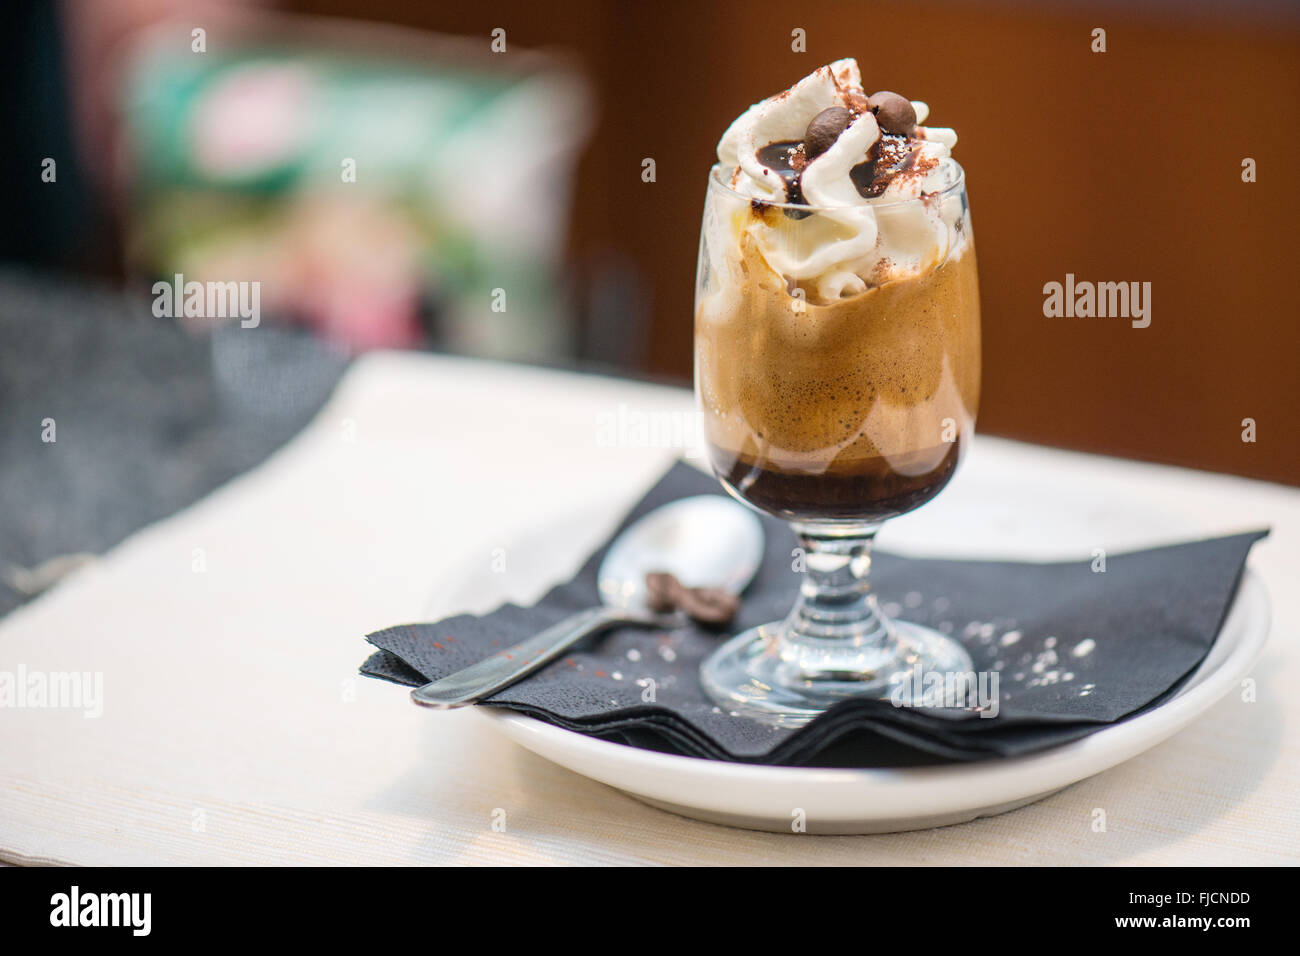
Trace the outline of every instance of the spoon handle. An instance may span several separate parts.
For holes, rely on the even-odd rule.
[[[583,638],[614,623],[642,618],[618,608],[599,606],[575,614],[531,637],[476,663],[412,691],[412,698],[416,703],[435,708],[454,708],[474,703],[510,685],[546,665]]]

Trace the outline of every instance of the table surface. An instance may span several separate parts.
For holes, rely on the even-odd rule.
[[[904,553],[1033,558],[1089,555],[1268,525],[1274,532],[1251,556],[1273,599],[1273,635],[1252,675],[1255,695],[1230,695],[1180,734],[1133,760],[1017,812],[944,829],[864,837],[778,835],[730,829],[675,817],[558,767],[508,742],[473,710],[436,713],[414,707],[402,688],[357,676],[368,630],[424,617],[501,557],[526,548],[529,530],[567,521],[573,533],[557,545],[549,575],[564,576],[681,450],[673,444],[694,434],[691,396],[678,388],[427,355],[377,354],[358,361],[308,428],[267,461],[177,514],[141,531],[0,623],[0,672],[89,672],[103,676],[103,715],[36,707],[0,709],[0,858],[13,863],[141,864],[686,863],[719,864],[1247,864],[1300,862],[1300,763],[1295,732],[1300,696],[1285,690],[1299,682],[1300,491],[1248,480],[1071,453],[980,437],[950,488],[932,504],[885,527],[881,545]],[[1106,810],[1106,832],[1092,830],[1094,808]],[[506,810],[505,831],[492,827],[497,809]]]

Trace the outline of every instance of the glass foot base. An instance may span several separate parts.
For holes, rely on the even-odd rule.
[[[882,644],[847,649],[842,642],[827,642],[821,649],[806,642],[788,643],[781,639],[784,622],[776,622],[751,629],[732,638],[705,661],[701,668],[701,679],[706,692],[722,709],[772,724],[800,727],[836,703],[849,697],[892,698],[910,704],[913,672],[953,674],[973,671],[972,659],[958,642],[932,629],[903,621],[890,621],[891,638]]]

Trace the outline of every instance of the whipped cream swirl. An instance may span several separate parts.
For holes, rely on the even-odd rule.
[[[929,201],[959,180],[960,171],[949,152],[958,139],[952,129],[917,125],[909,131],[883,131],[862,84],[857,61],[847,57],[818,69],[787,90],[753,105],[731,124],[717,146],[718,162],[730,172],[729,187],[753,200],[755,213],[742,226],[755,240],[767,264],[793,287],[802,286],[822,301],[832,301],[861,293],[871,286],[933,269],[953,254],[965,235],[959,225],[965,213],[958,190],[941,201]],[[825,151],[809,157],[801,143],[813,117],[836,106],[849,111],[851,119]],[[790,172],[771,165],[772,144],[791,144],[790,157],[798,179],[798,195],[788,187]],[[802,217],[764,214],[764,204],[798,202],[816,208],[816,214]],[[918,125],[929,116],[924,102],[910,101]]]

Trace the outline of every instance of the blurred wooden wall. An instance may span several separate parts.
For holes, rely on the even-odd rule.
[[[957,156],[967,169],[980,262],[985,344],[981,430],[1043,443],[1300,483],[1300,311],[1297,307],[1300,127],[1300,27],[1294,3],[1211,5],[1164,2],[822,3],[741,2],[632,4],[495,0],[474,5],[370,0],[297,0],[291,8],[484,36],[504,26],[511,44],[568,48],[588,69],[601,99],[596,136],[581,165],[572,246],[577,268],[614,258],[637,266],[651,317],[642,370],[687,380],[690,374],[693,278],[705,177],[718,136],[742,109],[835,57],[857,56],[870,89],[892,89],[932,104],[932,122],[959,130]],[[1045,318],[1042,285],[1070,274],[1087,280],[1152,282],[1152,325],[1135,330],[1124,320]],[[1258,183],[1241,182],[1242,158],[1258,161]],[[657,183],[641,182],[642,158],[656,159]],[[806,30],[807,53],[791,52],[791,29]],[[1106,29],[1107,53],[1091,52],[1091,31]],[[1240,440],[1245,417],[1257,422],[1257,442]]]

